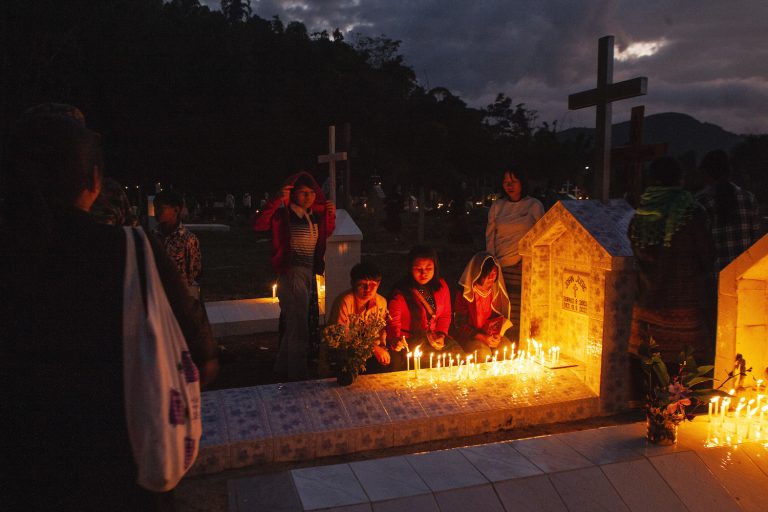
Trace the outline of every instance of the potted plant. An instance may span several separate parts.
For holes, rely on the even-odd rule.
[[[727,394],[718,389],[734,376],[732,375],[715,390],[705,385],[713,381],[713,377],[707,376],[715,367],[711,365],[698,366],[693,356],[693,349],[687,346],[678,357],[678,369],[672,376],[661,358],[658,344],[651,338],[649,342],[640,345],[639,352],[645,377],[647,439],[652,443],[666,445],[676,443],[679,424],[686,420],[693,420],[696,407],[709,402],[710,397]]]
[[[343,386],[352,384],[358,374],[366,369],[365,364],[368,359],[373,356],[374,348],[379,341],[382,331],[386,324],[386,312],[377,310],[359,315],[350,313],[348,325],[336,324],[326,326],[323,330],[323,338],[325,342],[332,351],[331,356],[334,363],[337,382]]]

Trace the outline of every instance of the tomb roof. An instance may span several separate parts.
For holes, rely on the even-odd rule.
[[[551,243],[566,231],[573,231],[579,236],[591,238],[608,259],[633,257],[633,253],[627,232],[629,223],[635,211],[624,199],[615,199],[606,204],[592,200],[563,200],[556,203],[523,238],[520,243],[520,254],[530,254],[531,246]]]

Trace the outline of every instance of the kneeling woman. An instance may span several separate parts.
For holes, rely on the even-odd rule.
[[[477,352],[478,362],[484,362],[488,356],[492,356],[496,351],[511,350],[511,342],[503,335],[511,325],[510,316],[511,307],[499,263],[488,252],[481,252],[474,255],[466,267],[459,281],[460,289],[454,304],[454,323],[452,333],[467,353]]]
[[[440,277],[437,255],[434,249],[422,246],[415,246],[409,254],[409,270],[407,275],[396,284],[390,296],[388,306],[390,317],[387,326],[387,338],[391,348],[401,361],[398,367],[405,366],[405,350],[400,350],[404,346],[411,352],[419,345],[424,358],[428,359],[427,352],[439,352],[462,353],[460,345],[448,335],[451,322],[451,312],[450,293],[447,283]]]

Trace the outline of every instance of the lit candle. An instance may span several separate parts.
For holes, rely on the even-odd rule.
[[[729,408],[731,399],[728,397],[722,399],[722,406],[720,410],[720,412],[721,426],[724,427],[725,417],[727,412]]]
[[[761,379],[756,381],[756,393],[760,393],[760,388],[763,382],[763,380]]]
[[[410,360],[412,356],[412,352],[408,352],[407,355],[407,370],[409,373],[410,369]]]
[[[503,358],[502,356],[502,361],[505,361],[506,359],[507,348],[506,345],[503,349],[503,354],[502,352]],[[513,351],[514,349],[514,343],[513,345]]]
[[[719,413],[719,403],[720,397],[716,396],[711,398],[710,403],[713,404],[713,413],[716,417]]]
[[[759,421],[761,425],[762,427],[762,425],[764,414],[768,409],[768,405],[764,406],[760,409]]]
[[[430,370],[432,370],[433,366],[433,358],[434,354],[432,351],[430,354]]]
[[[272,298],[274,302],[276,299],[276,291],[277,285],[276,283],[272,285]]]

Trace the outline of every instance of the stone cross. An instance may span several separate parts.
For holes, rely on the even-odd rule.
[[[667,151],[666,143],[643,145],[643,136],[644,106],[632,107],[629,137],[629,143],[625,146],[616,147],[612,150],[612,155],[618,163],[624,163],[626,167],[628,183],[627,200],[633,207],[637,207],[642,190],[642,173],[643,163],[665,155]]]
[[[336,152],[335,135],[335,125],[328,126],[329,153],[327,154],[318,156],[318,163],[329,163],[330,200],[336,203],[336,161],[347,161],[347,152]]]
[[[597,88],[569,95],[568,104],[570,111],[596,105],[595,168],[595,176],[597,181],[596,196],[604,202],[608,202],[610,186],[610,161],[612,114],[612,102],[647,94],[647,77],[639,77],[613,84],[613,60],[614,36],[605,36],[599,39]]]

